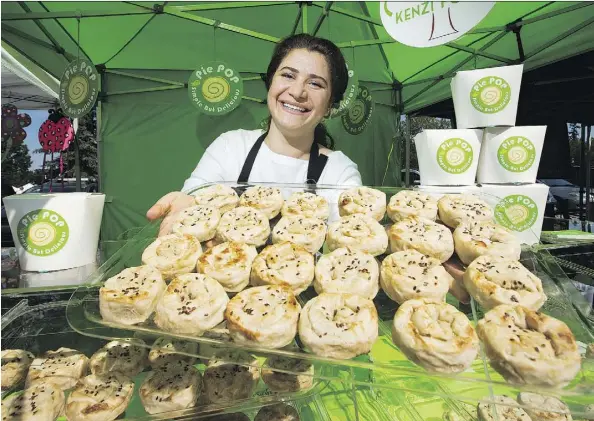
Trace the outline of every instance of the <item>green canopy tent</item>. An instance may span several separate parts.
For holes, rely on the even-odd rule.
[[[381,23],[379,2],[269,2],[172,2],[160,3],[130,2],[6,2],[2,8],[2,41],[54,76],[60,77],[68,62],[78,57],[89,58],[101,74],[101,91],[97,107],[99,130],[101,187],[107,198],[102,234],[104,239],[113,239],[126,229],[144,224],[144,211],[163,193],[180,188],[210,142],[222,132],[237,128],[256,129],[267,115],[263,76],[276,41],[292,33],[306,32],[331,39],[338,44],[353,67],[361,84],[370,88],[375,104],[371,122],[361,134],[353,137],[344,130],[339,118],[328,121],[328,127],[337,140],[337,146],[358,164],[366,185],[398,185],[400,181],[399,144],[395,142],[399,117],[450,96],[449,79],[459,70],[496,66],[524,62],[526,71],[594,48],[594,4],[578,2],[499,2],[474,29],[455,41],[441,46],[419,49],[400,44],[389,37]],[[217,117],[200,114],[189,102],[186,85],[191,72],[200,65],[213,60],[221,60],[238,70],[244,81],[243,102],[230,114]]]

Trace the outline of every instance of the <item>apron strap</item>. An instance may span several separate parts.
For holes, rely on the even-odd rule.
[[[248,154],[241,171],[237,181],[239,183],[247,183],[252,169],[257,155],[261,146],[263,143],[268,132],[266,132],[260,136],[254,144]]]
[[[308,165],[306,183],[315,185],[318,182],[328,160],[328,156],[319,154],[319,149],[318,144],[314,142],[311,147]],[[257,155],[268,133],[266,132],[258,138],[250,150],[244,163],[237,181],[239,183],[247,183]]]

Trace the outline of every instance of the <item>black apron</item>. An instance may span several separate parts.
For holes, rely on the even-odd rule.
[[[319,179],[328,160],[328,156],[319,153],[318,143],[313,142],[311,147],[307,172],[307,178],[306,183],[315,186]],[[267,133],[263,133],[257,140],[248,154],[241,171],[238,179],[238,183],[247,183],[257,155],[261,146],[263,143]]]

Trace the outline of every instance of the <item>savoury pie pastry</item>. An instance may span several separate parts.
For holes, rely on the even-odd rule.
[[[4,390],[11,389],[20,385],[24,381],[30,366],[34,359],[34,355],[29,352],[19,349],[9,349],[1,351],[1,389]]]
[[[165,283],[160,272],[154,267],[145,265],[125,269],[117,275],[107,280],[99,292],[99,305],[102,318],[106,321],[129,325],[145,322],[153,311],[166,288]]]
[[[207,330],[217,325],[223,321],[223,315],[229,299],[223,287],[213,279],[205,275],[192,273],[178,276],[168,286],[165,293],[157,306],[154,321],[157,326],[166,331],[196,336],[200,336]]]
[[[478,421],[532,421],[526,412],[521,408],[519,408],[517,402],[513,399],[503,395],[501,396],[493,396],[494,404],[484,402],[480,402],[477,407]]]
[[[172,233],[179,236],[188,235],[195,237],[202,242],[210,240],[215,236],[217,227],[221,217],[219,210],[213,206],[203,205],[198,205],[184,209],[176,214],[172,226]]]
[[[224,214],[221,219],[217,228],[216,240],[220,242],[231,241],[248,244],[257,247],[264,245],[268,239],[270,232],[270,226],[268,218],[261,212],[253,208],[245,206],[240,206]]]
[[[327,229],[326,225],[322,220],[315,218],[309,218],[301,216],[287,216],[281,218],[272,230],[272,243],[278,243],[288,241],[300,245],[310,253],[316,253],[323,245]]]
[[[315,268],[314,288],[319,295],[325,292],[334,293],[345,293],[356,294],[368,299],[373,299],[379,290],[379,268],[378,261],[372,255],[356,250],[352,250],[348,248],[338,248],[330,253],[321,256]]]
[[[324,221],[328,219],[330,211],[328,202],[324,197],[308,192],[294,192],[285,202],[282,208],[281,213],[283,217],[290,216],[300,216],[308,218],[316,218]]]
[[[228,350],[219,352],[216,357],[210,360],[204,372],[203,380],[204,388],[204,393],[208,402],[215,403],[233,402],[251,397],[260,378],[260,369],[257,358],[245,351],[237,350]]]
[[[194,364],[197,360],[194,356],[198,351],[198,344],[194,342],[173,339],[166,337],[159,337],[153,344],[149,353],[148,358],[151,367],[156,368],[160,367],[168,362],[180,361],[184,361],[190,364]]]
[[[356,214],[362,214],[367,215],[378,221],[382,220],[386,211],[386,195],[384,192],[367,187],[361,186],[347,190],[340,194],[339,199],[339,212],[340,216],[344,216]]]
[[[11,394],[2,400],[2,421],[54,421],[63,412],[65,400],[64,392],[57,385],[48,382],[44,382],[29,387],[19,394],[15,393]]]
[[[296,392],[310,389],[313,385],[314,365],[306,360],[295,359],[276,356],[272,356],[266,360],[261,371],[262,378],[270,390],[274,392]]]
[[[87,374],[89,360],[85,355],[78,351],[73,349],[62,347],[55,351],[48,351],[41,357],[35,358],[31,364],[26,379],[26,388],[37,383],[46,383],[50,382],[55,384],[63,390],[71,389],[80,378]]]
[[[341,217],[340,220],[330,224],[327,235],[326,244],[331,252],[342,247],[347,247],[353,250],[358,250],[376,256],[383,254],[386,250],[388,245],[388,237],[383,226],[370,216],[359,214],[355,214],[347,216]]]
[[[65,410],[66,416],[69,421],[110,421],[114,420],[125,411],[132,397],[134,389],[134,384],[129,378],[118,372],[114,372],[101,376],[93,374],[85,377],[80,381],[68,397]]]
[[[392,335],[393,341],[410,360],[423,367],[430,372],[449,373],[458,373],[467,369],[472,363],[476,357],[479,349],[479,341],[475,331],[466,315],[459,311],[453,306],[444,302],[436,301],[429,299],[414,299],[404,302],[398,309],[393,320]]]
[[[260,186],[249,187],[241,196],[239,204],[241,206],[247,206],[256,209],[265,215],[269,219],[275,218],[279,213],[284,204],[284,200],[280,189],[272,187]]]
[[[477,333],[484,345],[485,351],[492,367],[507,380],[514,383],[554,387],[562,387],[568,384],[576,375],[580,369],[580,356],[574,336],[566,324],[554,318],[521,306],[499,305],[485,314],[478,324]]]
[[[93,354],[89,363],[92,374],[101,375],[106,375],[112,372],[119,372],[124,375],[131,378],[143,371],[146,365],[148,350],[146,344],[140,339],[123,339],[110,342]]]
[[[412,216],[427,219],[434,221],[437,216],[437,200],[429,195],[418,191],[410,190],[401,190],[398,193],[391,197],[387,209],[387,214],[392,221],[397,222]]]
[[[290,289],[283,286],[260,286],[247,289],[239,293],[229,301],[225,314],[225,318],[231,336],[235,343],[272,348],[281,348],[292,342],[295,336],[301,307]]]
[[[301,246],[288,242],[282,242],[267,247],[256,257],[252,265],[251,278],[251,284],[256,286],[267,285],[279,285],[289,287],[296,296],[307,289],[312,282],[314,275],[314,256]]]
[[[441,264],[438,259],[424,255],[414,249],[393,253],[386,257],[381,264],[380,277],[380,284],[385,293],[394,301],[401,304],[410,299],[428,298],[437,301],[444,301],[450,286],[454,281]]]
[[[195,237],[188,235],[181,235],[171,234],[159,237],[145,249],[142,255],[142,263],[157,268],[161,273],[165,280],[169,280],[178,275],[193,272],[195,268],[197,260],[202,253],[202,248],[199,240]]]
[[[369,352],[378,335],[378,315],[374,303],[370,300],[354,294],[341,294],[323,293],[308,301],[302,310],[299,321],[299,337],[306,348],[315,354],[326,357],[341,359],[347,359]]]
[[[202,390],[202,377],[199,371],[186,361],[179,360],[177,361],[170,361],[150,372],[140,386],[139,395],[142,403],[146,411],[150,414],[154,414],[181,410],[194,407]]]
[[[491,221],[494,216],[493,210],[486,202],[471,194],[446,194],[439,199],[438,204],[438,212],[440,220],[446,225],[452,228],[456,228],[461,222],[468,222]]]
[[[505,228],[490,221],[482,221],[480,222],[471,222],[458,225],[453,234],[455,250],[461,261],[466,264],[470,264],[473,260],[482,255],[492,255],[503,256],[515,260],[519,260],[521,253],[521,244],[511,232]]]
[[[474,260],[467,268],[463,277],[464,285],[472,297],[486,310],[493,308],[501,304],[520,305],[536,311],[543,305],[547,298],[543,291],[541,280],[516,260],[499,256],[483,255]]]
[[[433,221],[416,217],[410,217],[394,224],[390,228],[389,233],[390,247],[392,252],[407,250],[416,250],[423,254],[436,258],[442,263],[446,261],[453,255],[454,249],[454,244],[452,234],[448,228]]]
[[[213,247],[208,250],[198,259],[197,268],[198,272],[206,275],[216,280],[228,292],[238,292],[244,289],[249,283],[252,263],[258,254],[256,248],[252,245],[230,241],[222,243]]]
[[[567,405],[558,399],[551,396],[544,396],[539,394],[528,392],[521,392],[518,396],[518,402],[530,417],[532,421],[572,421],[572,418],[570,410]]]
[[[297,411],[294,407],[284,403],[277,403],[272,405],[262,407],[256,415],[253,421],[300,421],[299,415]]]
[[[237,206],[239,202],[239,197],[233,188],[220,184],[215,184],[198,190],[192,193],[195,199],[197,205],[205,205],[217,207],[221,215]]]

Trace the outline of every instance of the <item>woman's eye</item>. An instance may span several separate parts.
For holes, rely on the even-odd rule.
[[[290,73],[282,73],[281,76],[285,78],[293,79],[295,77]]]
[[[323,88],[322,84],[318,82],[314,81],[310,82],[311,85],[317,88]]]

